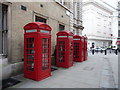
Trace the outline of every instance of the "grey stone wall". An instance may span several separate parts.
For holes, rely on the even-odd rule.
[[[56,40],[56,34],[59,30],[58,31],[59,27],[59,23],[63,23],[65,25],[65,29],[68,30],[69,30],[69,19],[70,17],[66,15],[66,9],[65,9],[56,3],[54,2],[25,2],[21,3],[23,2],[12,2],[12,9],[11,7],[12,13],[12,22],[11,20],[12,25],[11,36],[12,34],[12,39],[11,43],[12,45],[11,54],[12,52],[11,61],[12,63],[19,62],[21,62],[23,57],[23,53],[24,49],[23,51],[24,44],[23,46],[24,42],[23,43],[24,39],[24,31],[23,29],[24,25],[30,22],[34,22],[35,21],[34,16],[37,15],[42,17],[46,17],[47,19],[47,24],[49,24],[52,28],[52,53],[53,53]],[[25,6],[27,9],[27,11],[21,10],[21,5]],[[43,6],[44,7],[40,7],[41,3]]]

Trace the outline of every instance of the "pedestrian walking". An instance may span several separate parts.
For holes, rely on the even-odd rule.
[[[105,48],[105,55],[107,55],[107,50]]]
[[[116,49],[115,52],[116,56],[118,53],[118,49]]]
[[[111,54],[111,49],[109,50],[110,52]]]
[[[112,50],[112,46],[109,46],[109,52],[110,54]]]
[[[92,49],[92,53],[94,56],[94,49]]]

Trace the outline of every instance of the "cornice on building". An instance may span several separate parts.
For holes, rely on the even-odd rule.
[[[84,28],[82,25],[76,24],[74,22],[73,27],[77,29],[83,30]]]
[[[104,39],[98,38],[94,38],[90,37],[87,39],[92,40],[90,39],[95,40],[107,41],[112,41],[112,39],[108,39],[102,38]]]
[[[95,1],[91,0],[90,1],[84,2],[83,5],[84,7],[84,5],[93,4],[108,12],[111,13],[113,13],[113,10],[110,9],[99,3]]]
[[[73,18],[75,20],[82,23],[84,21],[79,20],[81,19]]]
[[[99,40],[112,40],[112,37],[106,37],[93,35],[87,35],[88,39],[92,39]]]

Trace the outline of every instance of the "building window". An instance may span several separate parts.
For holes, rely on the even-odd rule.
[[[120,37],[120,30],[118,30],[118,37]]]
[[[74,28],[73,31],[74,35],[76,35],[75,30]]]
[[[106,34],[105,31],[104,34]]]
[[[60,24],[59,25],[59,31],[61,31],[65,29],[65,26]]]
[[[97,19],[100,19],[98,16]]]
[[[26,11],[27,9],[25,6],[21,5],[21,10],[22,10]]]
[[[97,31],[97,33],[102,33],[99,31]]]
[[[37,16],[35,16],[35,22],[40,22],[47,23],[47,19]]]
[[[120,12],[118,15],[118,18],[120,18]]]
[[[120,21],[118,21],[118,26],[120,26]]]
[[[8,46],[7,42],[7,38],[8,32],[7,34],[8,30],[8,26],[7,28],[8,20],[8,6],[4,4],[0,4],[0,7],[3,7],[1,8],[0,9],[0,14],[1,12],[0,17],[1,18],[0,22],[1,26],[0,24],[0,54],[3,54],[7,56],[8,51],[7,48],[7,44]]]
[[[63,6],[64,5],[66,4],[65,0],[60,0],[60,2]]]
[[[109,25],[111,25],[111,22],[109,22]]]
[[[74,4],[73,7],[74,11],[73,9],[73,16],[76,20],[77,18],[77,13],[78,15],[77,10],[78,12],[77,7],[77,2],[72,3]]]
[[[77,31],[77,35],[79,35],[79,31]]]

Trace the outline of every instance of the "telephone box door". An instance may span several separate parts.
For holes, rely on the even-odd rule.
[[[70,64],[68,65],[72,66],[73,64],[73,41],[71,41],[70,44]]]
[[[58,53],[57,51],[58,56],[56,57],[58,57],[58,61],[59,65],[57,66],[62,65],[64,66],[65,61],[66,49],[66,44],[65,40],[59,40],[58,43],[58,47],[57,45],[58,49]]]
[[[85,37],[85,60],[87,60],[88,53],[87,50],[87,37]]]
[[[74,41],[74,60],[77,61],[75,60],[79,58],[79,52],[80,54],[79,49],[80,43],[76,41]]]
[[[50,51],[51,47],[50,42],[51,44],[50,37],[46,37],[48,38],[42,36],[41,41],[42,39],[42,71],[44,71],[44,73],[48,72],[49,69],[50,71],[50,61],[51,63],[50,56]]]
[[[36,69],[35,61],[36,63],[35,59],[36,61],[36,52],[35,54],[36,50],[35,46],[36,44],[35,45],[36,41],[37,40],[35,35],[25,35],[24,45],[25,43],[24,47],[25,45],[24,50],[24,56],[25,60],[24,65],[25,63],[24,67],[25,73],[27,71],[28,74],[25,74],[26,77],[30,77],[29,76],[29,73],[33,72],[35,73],[31,75],[33,76],[30,76],[33,80],[34,78],[34,76],[36,73],[35,69],[36,71],[35,67]]]
[[[85,48],[84,41],[84,37],[82,37],[82,61],[84,61],[84,56],[85,58],[84,53],[85,52],[84,49]]]

